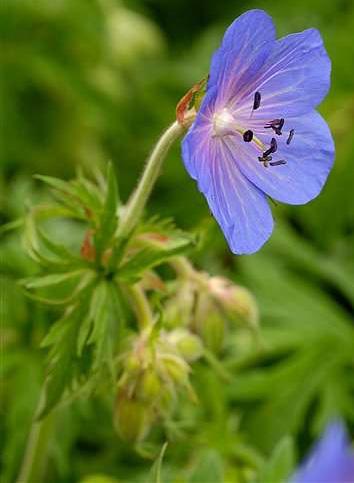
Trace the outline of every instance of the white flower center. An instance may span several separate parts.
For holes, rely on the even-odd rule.
[[[234,118],[227,108],[224,108],[222,111],[214,113],[213,120],[214,136],[222,136],[230,134],[234,134],[237,129],[236,123]]]

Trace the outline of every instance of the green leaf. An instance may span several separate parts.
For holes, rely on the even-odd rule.
[[[259,483],[284,483],[288,478],[295,464],[294,445],[292,439],[289,437],[284,437],[276,446],[269,461],[265,465],[261,472],[259,479]]]
[[[85,274],[90,271],[86,269],[80,269],[71,272],[57,273],[52,274],[43,276],[33,277],[22,280],[22,284],[28,289],[42,288],[60,284],[67,281]]]
[[[87,344],[95,344],[95,357],[94,368],[98,368],[106,363],[113,374],[113,351],[119,325],[122,319],[122,315],[118,293],[118,288],[111,282],[103,281],[94,289],[89,316],[92,321],[93,325],[92,331]]]
[[[184,235],[178,237],[170,238],[166,243],[157,245],[157,244],[146,247],[134,255],[119,268],[118,273],[118,278],[127,282],[137,281],[146,270],[165,262],[169,259],[185,252],[189,249],[195,246],[195,239],[191,236]]]
[[[44,405],[40,412],[38,419],[45,417],[57,404],[60,400],[66,388],[69,387],[75,375],[76,349],[76,339],[82,310],[78,309],[72,312],[62,324],[59,329],[59,325],[53,330],[52,335],[48,339],[56,343],[50,353],[50,369],[46,381],[46,395]]]
[[[161,483],[161,474],[163,458],[169,442],[165,442],[161,449],[161,450],[150,471],[149,482],[150,483]]]
[[[49,252],[50,251],[53,255],[56,255],[59,259],[72,263],[79,264],[83,265],[83,260],[79,257],[74,255],[62,244],[55,242],[48,237],[42,230],[38,229],[37,228],[38,238],[43,244]]]
[[[199,458],[192,472],[192,473],[188,479],[188,483],[224,483],[224,471],[222,459],[218,452],[210,449],[203,452]]]
[[[118,188],[113,166],[109,162],[107,172],[107,190],[102,212],[100,218],[98,233],[95,238],[96,242],[96,249],[98,254],[101,254],[102,252],[107,246],[111,240],[116,230],[118,223],[118,209],[119,203]]]
[[[80,326],[77,343],[77,356],[81,356],[82,353],[92,328],[93,323],[92,319],[89,314],[83,321]]]
[[[71,187],[69,182],[61,180],[61,179],[49,176],[41,175],[35,175],[34,177],[39,180],[47,184],[51,187],[57,190],[68,194],[75,195],[75,192],[72,187]]]
[[[50,328],[48,332],[42,341],[40,345],[42,347],[47,347],[55,344],[60,342],[60,340],[65,338],[66,333],[68,325],[72,323],[71,317],[63,317],[55,322]]]
[[[71,216],[82,218],[89,218],[87,211],[89,208],[91,217],[97,210],[97,200],[92,198],[85,188],[76,180],[70,182],[49,176],[37,175],[34,177],[44,182],[54,189],[53,193],[60,203],[64,204],[70,211]]]

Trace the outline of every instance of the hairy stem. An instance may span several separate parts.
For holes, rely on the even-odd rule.
[[[148,299],[147,299],[144,291],[139,284],[136,284],[128,287],[128,292],[133,304],[133,306],[137,319],[139,327],[142,330],[147,327],[152,326],[153,322],[153,316]]]
[[[167,153],[173,142],[179,138],[184,131],[184,127],[182,126],[176,121],[164,132],[156,144],[147,161],[144,171],[136,189],[129,200],[118,231],[118,235],[122,237],[129,235],[139,220],[146,203],[151,193],[153,187],[159,175],[162,164]]]
[[[17,483],[39,483],[42,481],[47,459],[48,445],[48,441],[50,437],[52,428],[52,419],[50,415],[39,421],[36,419],[43,406],[45,395],[45,385],[44,385],[41,392],[30,430],[24,455],[17,480]]]

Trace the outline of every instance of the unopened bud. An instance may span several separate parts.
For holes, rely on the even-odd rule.
[[[134,443],[142,439],[149,429],[149,410],[143,402],[133,398],[129,398],[123,394],[118,394],[114,411],[114,425],[122,439],[130,443]]]
[[[202,343],[199,337],[185,329],[177,329],[169,334],[169,339],[172,344],[174,344],[178,351],[185,360],[189,362],[192,362],[200,358],[203,352],[203,348]]]
[[[174,382],[178,384],[183,384],[187,381],[189,368],[188,364],[184,360],[177,356],[171,355],[165,355],[162,361],[163,367],[167,374],[170,379]]]
[[[209,293],[203,291],[199,297],[195,313],[195,327],[197,332],[200,336],[205,346],[210,350],[217,353],[222,349],[224,341],[225,331],[225,321],[222,312]]]
[[[142,399],[148,401],[153,401],[160,395],[161,389],[161,381],[158,375],[153,371],[146,371],[143,375],[141,379],[140,388],[139,395],[140,393]]]
[[[210,315],[206,316],[204,320],[199,324],[199,328],[200,334],[205,345],[209,349],[213,352],[216,353],[220,352],[224,344],[225,332],[225,322],[221,314],[217,312],[212,312]]]
[[[125,362],[125,369],[127,373],[129,373],[130,376],[135,375],[141,370],[141,362],[137,356],[133,353],[127,357],[127,358]]]
[[[258,322],[258,308],[254,297],[249,290],[241,286],[234,284],[228,279],[221,277],[211,277],[209,283],[210,291],[212,295],[226,312],[228,317],[232,318],[236,316],[247,322],[252,326],[256,326]]]
[[[169,327],[176,327],[185,326],[189,325],[191,321],[193,308],[195,299],[195,294],[192,285],[187,282],[178,288],[176,295],[167,302],[166,306],[165,315],[165,319]]]

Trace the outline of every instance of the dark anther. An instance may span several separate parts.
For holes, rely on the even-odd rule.
[[[282,135],[281,129],[283,128],[284,123],[284,119],[282,118],[278,119],[275,119],[269,122],[264,128],[268,129],[269,128],[273,129],[276,134],[278,135]]]
[[[253,132],[250,130],[248,130],[243,133],[243,140],[246,142],[251,142],[253,138]]]
[[[293,138],[294,134],[294,129],[291,129],[289,133],[288,140],[287,138],[286,144],[289,145]]]
[[[263,153],[263,157],[267,157],[267,156],[276,152],[277,150],[277,143],[275,138],[272,138],[270,148]]]
[[[272,162],[269,163],[271,167],[272,166],[276,166],[285,165],[286,163],[286,161],[284,160],[280,160]]]
[[[261,99],[261,95],[259,91],[255,92],[254,97],[253,110],[255,110],[259,108],[260,106]]]

